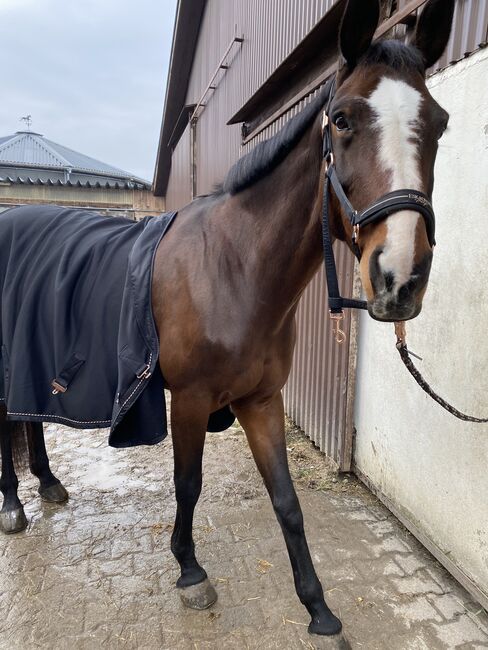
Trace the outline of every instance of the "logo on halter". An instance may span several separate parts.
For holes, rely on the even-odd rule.
[[[420,196],[409,194],[408,197],[409,199],[413,200],[423,206],[427,208],[431,207],[430,206],[430,202],[425,198]]]

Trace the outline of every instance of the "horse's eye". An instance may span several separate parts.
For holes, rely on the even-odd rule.
[[[349,130],[349,125],[347,120],[344,115],[340,114],[334,118],[334,123],[338,131],[342,131]]]

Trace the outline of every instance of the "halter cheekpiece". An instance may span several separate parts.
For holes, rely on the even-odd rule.
[[[344,298],[340,295],[329,220],[329,193],[332,188],[352,227],[352,250],[359,261],[361,257],[361,251],[358,242],[360,230],[364,226],[381,221],[397,211],[408,210],[418,212],[424,217],[430,247],[435,247],[435,214],[429,197],[425,194],[413,189],[398,190],[381,196],[370,206],[360,212],[355,210],[347,197],[336,170],[332,141],[330,110],[335,91],[335,83],[331,81],[329,100],[322,119],[323,155],[325,163],[325,175],[323,201],[323,217],[322,221],[324,260],[328,289],[329,316],[335,321],[334,332],[337,342],[342,343],[346,339],[338,324],[344,317],[343,308],[368,309],[365,301]]]

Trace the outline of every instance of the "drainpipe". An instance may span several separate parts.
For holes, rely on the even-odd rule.
[[[190,123],[190,175],[191,191],[191,195],[192,201],[197,195],[197,127],[198,117],[192,117]]]

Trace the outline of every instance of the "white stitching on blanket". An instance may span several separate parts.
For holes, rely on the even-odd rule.
[[[46,417],[55,418],[58,420],[63,420],[67,422],[71,422],[81,424],[111,424],[112,420],[80,421],[56,415],[48,414],[19,413],[17,412],[7,412],[7,415],[14,416],[37,417]],[[134,389],[121,406],[119,410],[119,414],[124,407],[127,403],[132,397],[139,387],[146,379],[141,379],[138,383]],[[152,353],[150,353],[148,365],[150,366],[152,362]],[[0,401],[5,401],[4,399],[0,398]]]
[[[7,415],[14,416],[45,417],[54,418],[58,420],[63,420],[68,422],[72,422],[82,424],[110,424],[112,420],[104,420],[84,421],[80,421],[68,418],[61,416],[49,414],[41,414],[25,413],[11,412],[7,411]]]
[[[123,403],[119,410],[119,414],[121,411],[127,403],[132,397],[139,387],[139,386],[147,379],[143,378],[138,383],[132,392]],[[148,364],[148,366],[151,366],[152,360],[152,353],[150,353]]]

